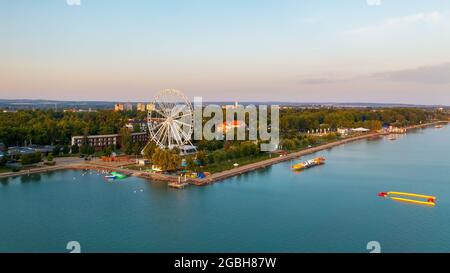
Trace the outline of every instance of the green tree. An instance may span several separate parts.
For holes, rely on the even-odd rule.
[[[36,152],[34,153],[30,153],[24,154],[20,156],[20,160],[23,165],[26,165],[38,163],[42,160],[42,155],[40,152]]]
[[[140,155],[142,151],[143,147],[142,146],[139,142],[135,142],[132,146],[132,148],[133,152],[131,152],[135,155]]]
[[[76,144],[75,144],[71,146],[71,153],[74,154],[78,154],[80,150],[78,145]]]
[[[216,150],[218,151],[213,152],[212,156],[214,160],[214,163],[220,163],[224,161],[227,157],[227,155],[225,151],[221,150]]]
[[[205,166],[206,165],[208,161],[207,154],[203,151],[198,151],[196,155],[196,158],[199,163],[201,166]]]
[[[141,125],[138,123],[134,123],[133,126],[133,132],[138,133],[136,132],[140,132],[142,131],[141,129]]]
[[[382,125],[381,121],[375,120],[368,120],[364,122],[363,126],[368,129],[376,131],[377,130],[381,130],[382,126]]]
[[[70,147],[68,145],[64,145],[62,149],[62,153],[65,155],[69,154],[70,150]]]
[[[187,157],[186,160],[186,169],[188,170],[195,171],[197,167],[197,166],[193,158],[194,157]]]
[[[48,154],[46,158],[48,162],[50,162],[54,160],[54,159],[53,155],[49,154],[49,156]]]
[[[145,146],[144,151],[144,158],[151,160],[154,153],[157,147],[156,143],[153,141],[151,141]]]
[[[281,143],[282,146],[284,150],[289,150],[287,151],[295,150],[296,148],[296,144],[294,140],[290,139],[284,139]]]
[[[132,140],[131,133],[129,129],[125,127],[121,128],[119,133],[120,141],[120,145],[122,150],[125,154],[129,155],[133,154],[133,145]]]
[[[111,157],[113,150],[114,152],[114,148],[113,145],[110,145],[108,146],[103,149],[103,153],[104,155],[109,157],[110,155]]]
[[[169,162],[167,170],[170,171],[175,171],[179,169],[181,165],[181,157],[179,153],[175,152],[172,151],[169,156]]]
[[[172,150],[166,149],[162,149],[158,147],[157,147],[154,152],[152,158],[152,160],[153,164],[159,166],[162,170],[167,171],[175,171],[179,169],[181,165],[181,157],[178,150],[174,149]]]
[[[95,152],[95,148],[87,144],[83,144],[80,148],[80,150],[81,154],[90,155],[94,154]]]
[[[7,162],[7,157],[5,156],[1,156],[0,159],[0,166],[5,166],[5,165]]]
[[[55,156],[59,156],[61,152],[61,146],[59,145],[55,145],[53,149],[52,154]]]

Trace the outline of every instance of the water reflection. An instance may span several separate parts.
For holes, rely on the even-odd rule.
[[[9,178],[0,178],[0,184],[4,185],[5,186],[9,184],[10,180]]]
[[[40,174],[32,174],[28,175],[24,175],[20,177],[20,179],[21,183],[38,182],[40,182],[42,178],[42,175]]]

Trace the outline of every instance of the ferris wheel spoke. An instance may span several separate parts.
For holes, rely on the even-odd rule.
[[[170,116],[170,117],[175,118],[176,118],[176,117],[179,112],[177,108],[178,108],[178,105],[175,105],[172,109],[171,107]]]
[[[170,123],[166,124],[166,129],[167,133],[165,134],[166,136],[166,142],[168,143],[168,147],[173,147],[171,146],[172,142],[172,137],[173,139],[170,128],[170,124],[168,124]]]
[[[164,118],[167,118],[169,115],[168,111],[167,113],[167,108],[165,104],[162,102],[158,102],[158,105],[160,109],[158,109],[158,112],[163,115]]]
[[[184,126],[188,126],[187,127],[191,128],[194,126],[191,124],[189,124],[179,120],[172,120],[175,122]]]
[[[159,135],[164,126],[163,127],[163,123],[161,123],[157,125],[157,127],[152,128],[151,133],[152,137],[156,138],[157,136],[159,141],[160,138]],[[153,132],[157,131],[156,132],[156,133]]]
[[[170,123],[167,125],[168,135],[167,133],[168,144],[169,142],[168,147],[172,148],[174,144],[174,139],[175,137],[173,133],[171,128],[171,124]]]
[[[191,116],[192,118],[192,113],[184,113],[186,114],[181,114],[183,115],[177,117],[180,119],[184,117]]]
[[[163,122],[159,124],[154,128],[153,127],[153,131],[157,129],[156,128],[159,126],[163,126],[162,127],[158,129],[157,133],[154,135],[156,135],[165,127],[163,125],[165,124]]]
[[[174,125],[178,128],[176,129],[179,130],[184,137],[185,140],[190,140],[191,137],[186,134],[188,133],[184,132],[184,131],[179,125],[175,123]]]
[[[165,126],[162,126],[156,133],[154,136],[154,138],[155,138],[161,143],[162,143],[162,139],[164,135],[165,134],[163,134],[165,130]],[[163,125],[165,124],[163,123],[162,123]]]
[[[172,131],[170,127],[170,125],[168,122],[167,127],[167,143],[169,144],[167,144],[170,149],[172,146],[172,134],[171,130]]]
[[[178,145],[181,145],[181,141],[180,137],[178,133],[174,127],[175,127],[174,124],[171,124],[170,127],[172,133],[174,137],[174,138]]]
[[[164,139],[164,143],[167,143],[167,146],[170,147],[171,142],[170,137],[171,137],[170,133],[170,129],[169,124],[166,124],[165,129]]]
[[[180,141],[179,145],[181,146],[185,144],[186,138],[183,131],[179,129],[182,129],[176,124],[174,124],[174,127],[176,127],[177,132],[179,139],[179,143]]]
[[[164,132],[161,136],[161,144],[162,142],[164,146],[168,146],[166,145],[167,141],[168,134],[167,131],[167,126],[166,124],[162,127],[164,127],[163,133]]]
[[[170,108],[167,102],[167,98],[165,96],[163,92],[159,98],[158,96],[157,102],[160,107],[164,113],[164,117],[168,117],[169,115]]]
[[[163,93],[163,95],[162,102],[165,108],[165,112],[166,111],[168,116],[170,116],[170,112],[172,109],[172,108],[170,104],[170,97],[168,97],[166,93]]]
[[[167,117],[166,113],[165,113],[159,109],[157,109],[156,106],[154,111],[161,115],[164,119],[165,118]]]
[[[164,124],[163,122],[159,122],[161,123],[156,124],[158,125],[152,126],[151,130],[155,131],[153,130],[155,130]]]

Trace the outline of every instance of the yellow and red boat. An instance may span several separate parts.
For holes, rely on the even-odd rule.
[[[378,196],[386,198],[389,198],[395,201],[411,203],[415,204],[431,206],[435,206],[436,204],[436,197],[434,196],[420,194],[401,192],[396,192],[392,191],[394,192],[382,192],[378,193]],[[409,197],[418,198],[419,200],[415,199],[405,198],[403,197]],[[424,201],[423,201],[419,199],[424,199]]]
[[[292,170],[297,171],[303,170],[308,168],[324,164],[325,162],[325,158],[323,157],[319,157],[299,163],[292,166],[291,167]]]

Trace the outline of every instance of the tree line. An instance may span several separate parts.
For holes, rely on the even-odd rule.
[[[307,109],[294,109],[284,109],[280,111],[280,132],[285,133],[292,131],[298,131],[305,132],[309,130],[325,128],[337,129],[338,128],[349,128],[364,127],[369,129],[376,130],[386,125],[399,126],[406,126],[428,121],[434,119],[447,119],[448,115],[432,109],[410,108],[333,108]]]

